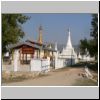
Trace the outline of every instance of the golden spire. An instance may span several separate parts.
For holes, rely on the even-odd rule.
[[[38,43],[42,44],[43,43],[42,36],[42,30],[43,30],[41,25],[40,24],[39,31]]]

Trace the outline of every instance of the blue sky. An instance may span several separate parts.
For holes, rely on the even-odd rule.
[[[59,15],[58,13],[52,14],[53,13],[43,14],[44,13],[38,14],[40,13],[34,14],[35,13],[31,14],[24,14],[31,17],[30,20],[29,20],[24,24],[23,24],[22,28],[25,33],[25,36],[23,40],[30,39],[37,41],[38,35],[39,34],[38,31],[39,26],[42,25],[43,29],[43,41],[46,42],[56,42],[60,44],[66,44],[68,35],[68,32],[67,31],[70,26],[71,33],[71,36],[72,44],[75,45],[79,44],[79,40],[85,38],[83,37],[90,38],[91,19],[91,14],[84,14],[86,13],[78,14],[66,14],[68,13],[64,14],[60,13]]]

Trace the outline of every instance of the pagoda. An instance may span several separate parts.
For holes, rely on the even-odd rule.
[[[67,59],[77,59],[77,54],[76,54],[72,45],[70,31],[70,29],[68,29],[68,39],[66,45],[63,49],[61,53],[59,55],[60,58]]]

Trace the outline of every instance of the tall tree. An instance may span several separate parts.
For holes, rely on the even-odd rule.
[[[2,14],[2,53],[5,53],[7,50],[7,46],[11,44],[13,44],[17,42],[22,38],[23,38],[23,37],[25,34],[22,29],[21,25],[25,23],[29,18],[29,17],[22,14]]]
[[[98,15],[96,14],[92,14],[91,28],[90,35],[92,38],[93,39],[87,40],[88,39],[80,40],[80,47],[82,54],[85,54],[85,48],[86,50],[86,47],[89,52],[91,56],[95,56],[96,60],[98,57]]]
[[[98,45],[98,40],[97,42],[98,38],[98,15],[97,14],[93,14],[92,17],[91,26],[92,24],[91,33],[90,34],[96,42]]]
[[[97,60],[98,54],[98,15],[97,14],[93,14],[92,17],[91,25],[92,25],[90,36],[94,39],[90,40],[93,42],[90,42],[90,46],[93,48],[95,48],[93,52],[94,55]],[[90,51],[92,54],[91,48]]]
[[[81,55],[87,54],[86,53],[86,51],[84,50],[88,49],[88,40],[85,38],[84,40],[80,40],[80,45]]]

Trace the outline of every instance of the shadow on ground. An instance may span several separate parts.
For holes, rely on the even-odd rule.
[[[73,86],[98,86],[98,82],[95,82],[90,79],[85,78],[83,79],[77,79],[75,83],[74,82]]]
[[[86,66],[86,64],[88,68],[96,72],[98,72],[98,62],[81,62],[79,63],[78,63],[74,65],[73,65],[70,67],[77,68],[81,68]]]

